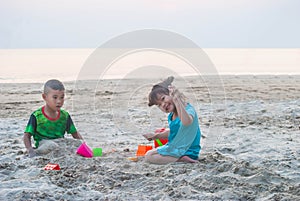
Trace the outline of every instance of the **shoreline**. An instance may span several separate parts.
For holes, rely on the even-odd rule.
[[[181,76],[179,77],[190,79],[192,79],[196,77],[218,77],[222,78],[235,77],[300,77],[300,72],[296,72],[292,73],[228,73],[209,75],[210,74],[204,75],[187,75]],[[0,78],[0,84],[43,84],[46,80],[51,79],[56,79],[55,77],[51,77],[50,79],[49,77],[42,80],[41,79],[37,81],[31,81],[31,79],[19,80],[21,79],[12,79]],[[63,83],[74,83],[78,81],[85,81],[89,82],[89,81],[93,82],[97,81],[109,81],[124,80],[122,79],[129,80],[134,80],[145,79],[145,78],[133,77],[128,78],[116,77],[112,76],[114,77],[109,78],[95,79],[85,79],[81,80],[74,79],[62,80]],[[156,79],[158,80],[162,78],[159,78],[152,77],[150,78],[146,78],[147,79]]]

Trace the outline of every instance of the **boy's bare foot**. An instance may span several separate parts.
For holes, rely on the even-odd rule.
[[[198,161],[199,160],[194,160],[187,156],[183,156],[179,158],[177,162],[181,162],[192,163],[197,163]]]

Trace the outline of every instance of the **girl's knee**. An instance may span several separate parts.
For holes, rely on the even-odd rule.
[[[155,149],[151,150],[149,150],[145,155],[145,161],[150,163],[154,163],[152,162],[156,159],[155,158],[158,154],[157,150]]]
[[[152,150],[148,151],[145,155],[145,160],[146,162],[150,162],[152,154],[151,151]]]

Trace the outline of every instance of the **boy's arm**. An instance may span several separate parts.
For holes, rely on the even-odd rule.
[[[69,134],[70,132],[72,136],[74,139],[79,139],[83,140],[83,138],[80,134],[76,129],[74,125],[73,121],[70,115],[68,117],[66,130]],[[75,133],[72,133],[73,132]]]
[[[72,134],[72,137],[76,139],[79,139],[83,140],[83,138],[80,134],[79,132],[76,132]]]
[[[31,143],[31,134],[29,133],[24,133],[23,139],[25,147],[26,147],[29,157],[33,157],[36,156],[36,152],[34,150]]]

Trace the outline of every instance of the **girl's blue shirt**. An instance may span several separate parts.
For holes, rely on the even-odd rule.
[[[200,143],[201,134],[198,121],[198,117],[196,112],[192,105],[188,103],[185,109],[186,109],[187,113],[193,117],[193,121],[190,125],[186,126],[182,125],[180,118],[178,117],[172,120],[173,112],[168,115],[168,120],[170,131],[167,144],[157,149],[158,153],[162,155],[167,155],[179,158],[182,156],[188,156],[196,161],[198,159],[201,148]]]

